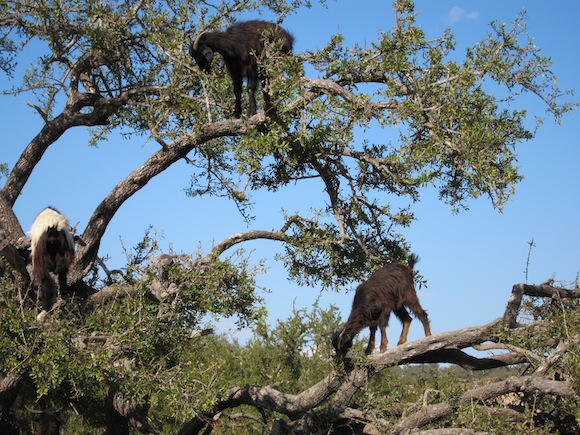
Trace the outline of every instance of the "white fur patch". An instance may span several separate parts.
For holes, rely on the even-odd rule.
[[[68,243],[70,248],[74,250],[74,238],[70,231],[70,227],[69,222],[66,217],[61,214],[57,211],[51,208],[47,208],[38,214],[33,223],[30,231],[31,247],[32,254],[40,238],[49,228],[53,227],[60,231],[64,232],[66,234]]]

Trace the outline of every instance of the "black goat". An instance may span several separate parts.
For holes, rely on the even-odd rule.
[[[59,435],[62,422],[62,420],[58,412],[33,410],[27,408],[30,412],[37,415],[35,426],[34,435]]]
[[[61,292],[67,289],[67,276],[69,268],[74,259],[74,238],[71,232],[68,220],[54,208],[48,207],[41,212],[35,219],[30,230],[31,246],[31,253],[33,268],[33,277],[40,294],[42,311],[37,318],[41,320],[52,307],[53,301],[56,294],[56,285],[50,274],[56,274]]]
[[[247,78],[247,84],[249,100],[248,117],[256,114],[256,106],[255,93],[258,87],[259,80],[265,78],[259,73],[258,59],[262,53],[265,42],[280,44],[279,49],[280,54],[288,54],[292,52],[294,37],[276,24],[257,20],[236,23],[224,31],[202,32],[189,47],[189,53],[202,70],[208,72],[215,52],[221,54],[233,83],[235,102],[234,118],[240,118],[242,111],[241,97],[243,77]],[[265,106],[268,111],[269,103],[265,95]]]
[[[368,326],[370,330],[369,342],[366,351],[367,355],[371,354],[375,345],[375,334],[378,325],[381,332],[381,338],[380,351],[383,352],[387,347],[388,342],[386,331],[391,311],[404,323],[398,345],[405,343],[412,319],[405,307],[409,308],[422,322],[426,337],[431,335],[430,325],[427,314],[420,305],[414,286],[414,266],[419,260],[416,255],[411,254],[406,265],[399,263],[390,263],[375,271],[368,280],[359,285],[356,290],[350,315],[341,331],[332,334],[332,343],[338,358],[343,358],[352,345],[353,339],[364,327]]]

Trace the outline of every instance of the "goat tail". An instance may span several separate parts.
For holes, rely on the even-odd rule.
[[[412,269],[414,269],[414,266],[420,261],[420,257],[413,253],[411,253],[408,258],[408,266]]]

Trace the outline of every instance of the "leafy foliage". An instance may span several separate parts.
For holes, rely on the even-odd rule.
[[[187,421],[204,415],[235,387],[249,383],[277,385],[287,394],[299,394],[328,374],[348,384],[349,370],[333,359],[327,334],[340,326],[336,309],[295,310],[272,328],[267,323],[254,277],[265,269],[236,244],[264,238],[283,244],[279,258],[297,284],[337,288],[361,279],[385,261],[402,260],[411,250],[399,231],[413,222],[413,207],[426,187],[434,187],[454,211],[466,207],[470,199],[485,196],[500,210],[521,180],[515,145],[534,137],[536,126],[528,125],[526,107],[518,107],[518,97],[529,92],[542,100],[556,121],[575,106],[557,86],[547,57],[542,56],[526,32],[524,15],[510,24],[492,23],[489,35],[461,56],[456,53],[454,37],[449,32],[429,40],[417,24],[412,0],[394,0],[396,26],[365,47],[347,47],[341,34],[331,35],[322,49],[274,59],[266,55],[260,64],[266,77],[264,88],[277,110],[242,120],[223,120],[233,104],[231,83],[224,68],[217,67],[209,77],[195,68],[186,53],[192,35],[232,23],[242,13],[259,9],[282,18],[310,5],[310,1],[157,1],[0,0],[0,71],[10,77],[18,60],[32,59],[20,82],[2,93],[28,96],[45,123],[13,169],[0,164],[0,174],[7,180],[0,194],[1,247],[4,258],[0,271],[0,380],[16,377],[16,404],[0,394],[0,420],[5,420],[4,409],[14,408],[12,429],[26,426],[25,406],[62,409],[70,431],[82,433],[105,428],[112,408],[126,420],[136,419],[170,433]],[[144,134],[160,146],[151,157],[103,198],[86,225],[69,282],[88,291],[85,298],[64,298],[42,323],[37,322],[34,289],[26,288],[28,253],[18,240],[24,235],[11,209],[43,155],[67,130],[80,125],[90,129],[92,146],[118,132],[127,137]],[[279,231],[252,231],[232,235],[204,254],[159,253],[156,239],[148,234],[128,255],[125,270],[109,272],[96,257],[106,227],[123,203],[159,174],[181,159],[192,169],[188,194],[199,199],[213,194],[233,201],[249,225],[253,219],[253,193],[316,186],[327,193],[327,201],[305,205],[304,211],[281,214]],[[359,409],[388,424],[401,417],[396,408],[409,402],[429,404],[460,393],[457,372],[433,367],[426,370],[385,370],[354,398]],[[547,324],[538,334],[527,336],[505,333],[502,339],[511,346],[539,349],[549,354],[553,337],[576,345],[550,370],[578,385],[578,302],[529,305],[531,319]],[[568,398],[538,398],[527,393],[520,398],[528,423],[512,429],[519,434],[536,424],[540,431],[574,431],[579,408]],[[265,433],[280,414],[267,407],[261,412],[243,405],[241,415],[227,414],[229,420],[215,432]],[[228,337],[196,334],[210,317],[235,318],[239,327],[254,326],[254,337],[242,345]],[[486,414],[486,407],[457,405],[463,426],[501,425],[501,419]],[[369,127],[384,133],[375,144],[360,137]],[[372,369],[361,355],[354,363],[358,370]],[[312,415],[328,416],[322,404]],[[307,66],[319,76],[306,77]],[[444,418],[433,427],[452,424]]]

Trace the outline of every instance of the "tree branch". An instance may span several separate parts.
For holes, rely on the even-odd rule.
[[[271,232],[273,231],[258,230],[254,230],[241,233],[237,233],[230,236],[223,240],[213,247],[206,257],[208,260],[217,258],[224,252],[237,244],[252,240],[262,239],[278,241],[287,241],[288,237],[281,231]]]
[[[110,221],[123,203],[148,183],[153,178],[181,159],[186,157],[189,152],[213,139],[221,137],[245,134],[265,122],[265,114],[258,114],[247,120],[226,120],[204,125],[199,132],[193,132],[186,135],[172,143],[167,150],[161,149],[152,154],[142,166],[132,172],[114,188],[98,206],[90,219],[82,236],[87,245],[79,249],[77,255],[80,269],[75,269],[73,276],[77,279],[84,277],[90,270],[97,254],[101,239]]]
[[[91,295],[87,298],[86,303],[90,306],[102,304],[110,300],[113,300],[120,297],[130,296],[134,295],[137,291],[134,286],[122,284],[114,284],[110,286],[105,288]]]
[[[0,191],[0,256],[4,257],[8,262],[20,275],[22,279],[22,286],[21,291],[27,289],[31,281],[30,276],[26,268],[26,262],[19,252],[17,248],[19,241],[25,239],[25,235],[19,222],[15,215],[13,210]]]
[[[449,415],[459,407],[473,403],[480,403],[493,398],[510,393],[519,392],[549,394],[564,397],[576,398],[579,396],[570,383],[559,381],[553,381],[542,378],[536,375],[531,376],[513,377],[465,392],[458,397],[454,406],[447,402],[444,402],[426,406],[421,410],[402,420],[395,425],[390,433],[395,434],[399,434],[406,430],[421,427]]]
[[[12,405],[18,394],[24,380],[25,375],[23,372],[15,371],[0,379],[0,429],[3,420],[5,420]]]
[[[499,320],[481,327],[475,327],[427,337],[389,350],[381,354],[370,355],[367,366],[352,369],[343,378],[335,371],[318,383],[298,395],[288,395],[269,386],[265,387],[250,386],[235,388],[229,391],[228,396],[207,412],[185,424],[180,431],[179,435],[196,434],[216,413],[244,404],[272,410],[294,418],[303,414],[320,404],[332,394],[336,393],[322,409],[305,418],[313,424],[322,419],[332,419],[344,411],[355,393],[366,384],[370,377],[383,368],[412,362],[412,358],[419,358],[423,354],[440,350],[444,347],[465,347],[488,339],[492,330],[499,324]],[[509,358],[504,362],[490,358],[483,360],[482,364],[509,364]],[[457,352],[450,352],[452,364],[457,360]],[[446,362],[441,351],[438,356],[439,362]],[[473,359],[469,361],[471,365],[476,365]],[[304,420],[299,424],[309,426]]]
[[[560,299],[569,298],[580,299],[580,289],[574,289],[570,290],[552,287],[551,285],[530,285],[521,283],[513,286],[511,295],[508,301],[503,318],[505,323],[511,328],[517,327],[517,316],[524,295],[536,297],[558,298]]]
[[[276,411],[291,417],[300,415],[308,411],[320,403],[339,387],[340,383],[339,375],[332,373],[323,380],[308,389],[297,395],[283,393],[270,386],[261,387],[251,386],[238,387],[228,390],[227,397],[218,403],[211,409],[189,421],[178,431],[178,435],[191,435],[196,434],[217,414],[227,409],[245,404]]]

